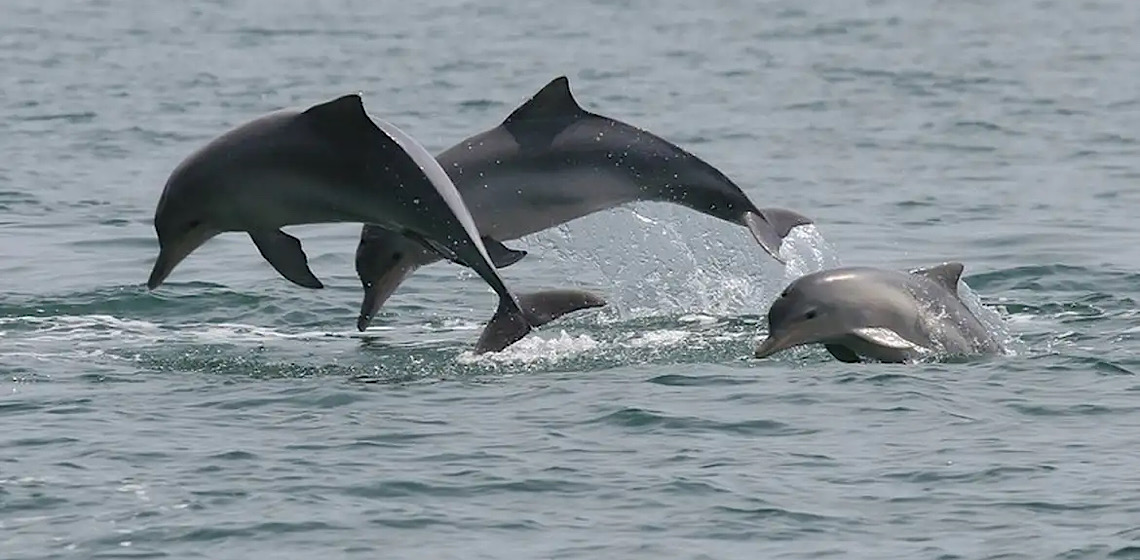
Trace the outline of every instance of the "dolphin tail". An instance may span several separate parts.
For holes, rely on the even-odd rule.
[[[780,249],[784,238],[796,227],[814,223],[811,219],[791,210],[779,208],[765,208],[745,212],[743,221],[762,248],[778,261],[782,263],[787,262],[780,255]]]
[[[540,292],[521,294],[517,297],[517,304],[508,298],[501,298],[496,312],[484,329],[476,345],[474,353],[479,354],[501,351],[522,338],[534,328],[541,326],[566,314],[583,309],[606,306],[606,301],[599,296],[581,290],[551,290]]]

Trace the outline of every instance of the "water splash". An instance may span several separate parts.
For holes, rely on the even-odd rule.
[[[598,349],[601,343],[589,334],[572,335],[563,330],[555,337],[528,336],[499,352],[476,355],[470,350],[463,351],[455,358],[458,363],[466,365],[496,366],[506,364],[518,365],[522,364],[531,365],[550,364],[567,360]]]
[[[693,211],[660,204],[635,204],[585,217],[520,240],[531,252],[530,258],[553,270],[555,275],[585,281],[604,288],[609,305],[604,313],[611,321],[680,313],[697,313],[718,316],[733,316],[763,311],[773,296],[788,280],[838,261],[834,251],[816,227],[808,225],[794,229],[781,248],[781,256],[788,262],[780,272],[778,262],[760,249],[744,228],[725,222],[694,216]]]
[[[786,261],[784,273],[785,282],[789,283],[804,275],[840,266],[841,261],[836,250],[824,237],[817,227],[813,224],[807,224],[793,229],[785,239],[780,251],[780,256]]]
[[[999,308],[986,306],[979,295],[968,285],[964,279],[959,279],[958,292],[961,300],[999,344],[1007,355],[1016,355],[1021,345],[1019,340],[1010,329],[1010,325]]]

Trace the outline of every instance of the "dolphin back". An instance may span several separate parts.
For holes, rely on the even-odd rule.
[[[933,339],[941,346],[943,351],[952,354],[985,353],[1001,351],[1001,345],[988,328],[966,303],[962,298],[959,286],[965,266],[959,262],[946,262],[936,265],[911,269],[907,273],[928,283],[933,289],[927,288],[924,295],[937,311],[937,317],[926,317],[927,327]]]

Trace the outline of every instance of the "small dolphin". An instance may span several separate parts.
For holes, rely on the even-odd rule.
[[[778,261],[782,239],[795,227],[811,223],[810,219],[789,210],[757,208],[735,183],[711,165],[677,146],[646,131],[583,109],[572,96],[567,78],[561,75],[550,82],[494,128],[465,139],[437,156],[437,160],[461,192],[497,267],[507,267],[525,256],[526,252],[505,247],[502,242],[523,237],[599,211],[638,201],[654,201],[678,204],[708,215],[747,227],[759,244]],[[365,291],[357,326],[363,332],[386,300],[413,270],[438,260],[438,256],[389,231],[364,224],[356,255],[356,269]]]
[[[560,290],[515,296],[507,289],[492,263],[466,206],[450,179],[429,152],[394,125],[368,116],[360,96],[353,93],[302,111],[283,110],[258,118],[223,134],[181,162],[169,177],[157,206],[154,222],[161,249],[147,284],[152,291],[164,281],[176,265],[206,241],[222,232],[247,231],[264,258],[284,277],[301,286],[319,289],[322,285],[309,268],[299,240],[281,231],[280,227],[303,224],[343,222],[370,223],[429,248],[448,259],[474,269],[501,297],[496,311],[474,348],[476,353],[501,350],[526,335],[531,329],[572,311],[605,305],[603,299],[584,291]]]
[[[914,269],[907,272],[866,267],[844,267],[817,272],[800,277],[787,286],[768,312],[769,336],[755,349],[755,357],[762,358],[795,346],[822,343],[831,355],[842,362],[859,362],[861,357],[884,362],[907,362],[933,354],[956,355],[975,355],[1001,352],[1001,345],[962,301],[957,286],[965,266],[957,262],[947,262],[936,266]]]

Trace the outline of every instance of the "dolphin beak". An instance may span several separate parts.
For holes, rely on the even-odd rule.
[[[176,266],[195,250],[218,233],[202,228],[190,232],[174,242],[162,245],[147,282],[148,289],[153,290],[162,284]]]
[[[179,248],[175,249],[165,247],[161,249],[153,267],[147,282],[147,286],[149,290],[153,290],[162,284],[176,266],[188,255],[190,251]]]
[[[387,301],[408,275],[412,271],[418,266],[408,258],[404,257],[399,259],[366,283],[364,287],[364,295],[361,305],[360,314],[357,321],[358,331],[364,332],[386,301]]]
[[[793,326],[776,334],[770,332],[768,338],[756,346],[754,354],[755,358],[765,358],[783,350],[798,346],[822,342],[829,338],[820,330],[818,325],[800,323]]]
[[[153,290],[161,284],[174,268],[169,264],[171,260],[167,251],[161,250],[153,267],[147,282],[148,290]]]
[[[797,342],[793,340],[791,336],[777,336],[769,335],[766,339],[756,346],[754,353],[754,358],[766,358],[778,352],[797,345]]]

